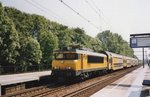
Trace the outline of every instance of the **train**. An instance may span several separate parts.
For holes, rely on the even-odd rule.
[[[55,59],[52,62],[52,76],[58,77],[71,78],[76,77],[87,78],[92,75],[95,74],[100,74],[103,72],[115,71],[118,70],[134,66],[138,65],[138,59],[125,56],[121,55],[106,51],[103,51],[95,52],[92,50],[87,49],[83,48],[70,47],[66,47],[65,49],[60,50],[56,50],[54,54],[55,55]]]

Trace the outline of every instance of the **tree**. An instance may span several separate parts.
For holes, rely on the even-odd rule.
[[[98,34],[97,37],[102,43],[102,49],[108,51],[114,52],[115,48],[113,47],[116,47],[112,45],[115,43],[112,43],[112,40],[116,41],[115,40],[115,38],[114,40],[112,34],[108,29],[108,31],[104,31],[104,32]]]
[[[2,65],[15,64],[16,62],[16,58],[19,54],[17,50],[18,50],[20,46],[19,43],[18,33],[17,32],[12,21],[8,18],[7,13],[4,13],[4,10],[0,2],[0,64]]]
[[[76,33],[81,34],[85,34],[85,31],[84,30],[77,27],[78,28],[73,29]]]
[[[60,31],[57,37],[58,37],[59,48],[62,49],[60,48],[66,47],[73,43],[71,38],[70,35],[71,35],[69,30],[63,30],[65,31]]]
[[[125,55],[131,57],[133,57],[133,49],[129,47],[128,43],[124,40],[123,39],[121,36],[115,33],[114,34],[108,30],[104,31],[103,32],[98,34],[97,37],[102,43],[102,46],[101,46],[103,50],[113,52],[118,54]]]
[[[92,49],[97,52],[100,52],[98,51],[102,50],[102,45],[101,41],[96,38],[91,38],[90,42],[91,46],[91,50]]]
[[[25,37],[21,35],[20,36],[20,48],[19,50],[20,56],[18,56],[17,60],[18,60],[17,64],[23,68],[21,68],[22,70],[20,71],[27,71],[28,68],[26,67],[32,66],[34,65],[35,67],[33,68],[37,68],[40,63],[40,62],[42,58],[42,52],[40,46],[40,45],[37,40],[31,37]]]
[[[41,47],[42,53],[42,63],[44,64],[48,64],[48,66],[51,62],[53,58],[53,52],[57,47],[58,49],[58,45],[57,38],[53,33],[49,32],[42,31],[40,34],[38,39]]]

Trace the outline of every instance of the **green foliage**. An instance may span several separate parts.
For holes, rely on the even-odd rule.
[[[75,32],[82,35],[85,34],[84,30],[77,27],[77,28],[74,29]]]
[[[133,57],[133,49],[129,47],[128,43],[124,40],[123,39],[121,36],[115,33],[114,34],[108,30],[107,30],[103,32],[98,34],[97,37],[102,43],[102,49],[108,51],[113,52],[119,54],[125,55],[128,56]]]
[[[87,35],[86,35],[84,30],[79,28],[72,29],[75,30],[73,32],[73,36],[72,41],[76,44],[78,44],[83,45],[83,46],[94,50],[97,51],[101,50],[101,43],[97,38],[93,38]]]
[[[13,22],[8,18],[6,13],[5,13],[3,8],[1,4],[0,5],[0,64],[3,64],[1,65],[5,64],[9,65],[10,64],[15,64],[16,62],[16,57],[18,56],[18,52],[17,49],[19,49],[20,45],[19,47],[19,40],[17,31],[15,29]]]
[[[21,34],[25,36],[23,37],[31,37],[36,38],[38,42],[40,45],[42,53],[42,60],[40,64],[49,64],[53,58],[53,53],[54,49],[56,49],[58,44],[57,42],[57,38],[51,31],[51,22],[42,16],[40,16],[33,14],[34,15],[27,14],[13,8],[10,8],[6,7],[5,10],[8,14],[8,15],[14,22],[15,26],[18,31],[18,32],[23,33]]]
[[[42,55],[42,63],[46,64],[50,64],[53,58],[53,52],[58,46],[57,38],[54,34],[50,32],[46,32],[42,31],[39,36],[38,38],[41,48],[43,54]]]
[[[72,40],[70,34],[71,36],[71,32],[68,30],[62,30],[64,31],[60,31],[58,35],[57,34],[59,46],[60,49],[64,47],[69,46],[71,44]]]
[[[40,63],[42,57],[42,53],[40,47],[40,45],[37,40],[31,37],[28,37],[20,36],[20,47],[19,51],[20,55],[18,58],[18,62],[22,65],[35,65]]]
[[[25,37],[22,35],[20,35],[20,42],[19,40],[20,44],[20,47],[19,52],[20,56],[18,56],[17,61],[18,61],[17,64],[18,65],[22,67],[20,71],[27,71],[27,66],[31,66],[40,64],[41,59],[42,57],[42,53],[40,47],[40,45],[37,40],[31,37]]]

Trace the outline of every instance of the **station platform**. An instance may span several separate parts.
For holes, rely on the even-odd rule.
[[[26,73],[17,74],[5,75],[1,75],[0,78],[0,83],[1,87],[3,85],[8,85],[18,83],[30,81],[37,80],[39,80],[40,77],[50,75],[51,73],[51,71],[40,71],[42,72],[38,72]]]
[[[51,73],[50,69],[49,71],[34,72],[30,73],[24,73],[18,74],[4,75],[0,75],[0,97],[1,95],[1,88],[2,86],[14,84],[27,82],[32,81],[39,80],[41,77],[50,75]]]
[[[93,97],[150,97],[150,96],[146,96],[144,95],[146,94],[142,93],[143,89],[145,89],[145,87],[148,88],[146,87],[150,87],[150,86],[147,86],[143,85],[143,81],[145,80],[149,81],[148,80],[150,81],[150,70],[147,64],[144,69],[142,66],[139,68],[126,75],[118,80],[105,87],[99,91],[92,95],[90,96]]]

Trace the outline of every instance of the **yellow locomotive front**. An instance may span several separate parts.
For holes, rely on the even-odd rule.
[[[52,65],[52,75],[61,76],[74,76],[78,75],[76,73],[78,72],[75,72],[81,69],[81,65],[80,65],[81,63],[80,54],[79,54],[74,51],[58,51],[56,52],[55,53],[55,60],[53,60]]]
[[[108,70],[107,63],[107,59],[105,54],[97,53],[98,52],[93,52],[92,50],[84,48],[68,48],[66,49],[55,51],[55,58],[52,63],[52,76],[59,77],[76,77],[87,78],[94,73],[102,72]]]

